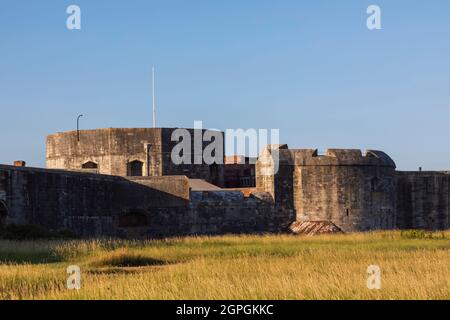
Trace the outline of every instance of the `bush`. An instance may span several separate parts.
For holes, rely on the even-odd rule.
[[[447,237],[444,232],[434,232],[422,230],[403,230],[405,231],[401,231],[401,237],[407,239],[447,239]]]

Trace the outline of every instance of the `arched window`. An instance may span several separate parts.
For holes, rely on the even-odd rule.
[[[98,169],[98,164],[94,162],[90,161],[87,162],[82,165],[82,169]]]
[[[8,211],[6,205],[3,201],[0,201],[0,228],[3,224],[4,225],[6,218],[8,214]]]
[[[143,176],[143,162],[136,160],[128,163],[127,174],[129,176]]]
[[[129,228],[144,227],[148,225],[148,223],[146,215],[142,213],[134,212],[130,212],[128,213],[123,215],[119,217],[119,227],[122,228]]]

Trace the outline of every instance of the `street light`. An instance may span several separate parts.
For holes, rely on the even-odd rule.
[[[78,115],[77,120],[77,140],[80,141],[79,125],[79,121],[82,116],[83,118],[83,114],[79,114],[81,115]]]

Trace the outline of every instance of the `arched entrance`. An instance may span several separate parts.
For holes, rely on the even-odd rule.
[[[6,222],[6,218],[8,215],[8,210],[6,205],[5,202],[0,200],[0,227],[2,227],[5,223]]]
[[[148,222],[147,217],[144,213],[138,212],[134,212],[132,211],[120,216],[119,219],[119,227],[122,228],[135,228],[144,227],[148,226]]]
[[[82,169],[98,169],[98,164],[94,162],[90,161],[87,162],[82,165]]]
[[[143,162],[137,160],[135,161],[129,162],[127,168],[127,175],[130,176],[143,176]]]

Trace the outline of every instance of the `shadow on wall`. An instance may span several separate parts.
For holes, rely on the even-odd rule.
[[[70,230],[80,236],[114,236],[120,226],[125,228],[148,227],[153,221],[158,229],[162,225],[170,224],[174,216],[178,217],[185,211],[189,204],[189,181],[185,176],[169,177],[138,177],[134,179],[105,175],[58,170],[54,170],[0,165],[0,187],[7,200],[0,199],[0,227],[7,224],[28,225],[38,225],[50,231]]]
[[[6,219],[8,215],[8,210],[6,205],[3,200],[2,202],[0,199],[0,227],[2,227],[5,223]]]
[[[86,207],[77,208],[77,212],[70,213],[66,218],[69,228],[81,236],[113,236],[133,238],[140,238],[155,234],[164,233],[165,225],[174,221],[174,212],[186,212],[189,202],[189,189],[188,180],[183,177],[140,177],[130,178],[115,177],[114,182],[107,186],[108,192],[104,194],[105,198],[90,198],[94,203]],[[80,203],[84,200],[81,194]],[[92,210],[93,206],[96,210]]]

